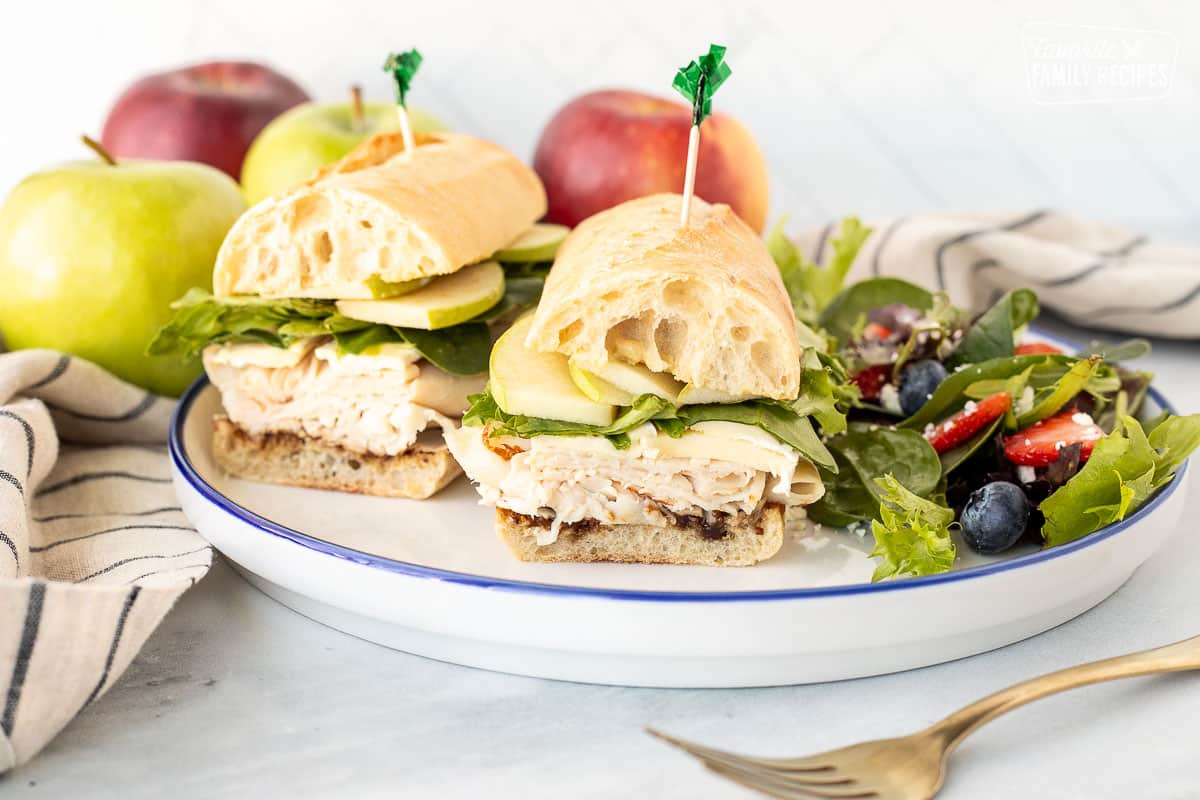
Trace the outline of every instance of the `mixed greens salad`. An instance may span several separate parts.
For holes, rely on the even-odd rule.
[[[871,230],[852,217],[842,222],[827,267],[807,262],[778,225],[768,240],[804,335],[825,341],[825,354],[848,379],[854,399],[844,431],[821,430],[837,470],[819,464],[827,494],[807,511],[814,522],[872,532],[879,564],[873,579],[936,574],[952,569],[959,541],[984,554],[1001,553],[1026,540],[1050,547],[1074,541],[1131,514],[1170,481],[1183,461],[1200,445],[1200,415],[1176,416],[1164,413],[1143,422],[1138,419],[1152,376],[1125,365],[1150,351],[1148,342],[1139,339],[1075,353],[1024,338],[1026,326],[1038,315],[1038,297],[1027,288],[1008,292],[982,313],[972,314],[953,306],[947,297],[894,277],[871,278],[843,288],[845,277]]]

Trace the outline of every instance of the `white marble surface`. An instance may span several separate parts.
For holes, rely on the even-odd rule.
[[[1170,546],[1145,565],[1115,596],[1085,616],[1031,640],[971,659],[897,675],[817,686],[744,690],[646,690],[578,685],[487,673],[386,650],[317,625],[259,594],[223,564],[183,599],[115,687],[71,724],[35,761],[0,781],[5,798],[139,798],[314,797],[729,798],[754,796],[705,772],[698,765],[640,732],[647,723],[711,744],[763,754],[804,754],[868,738],[907,732],[1007,684],[1053,669],[1200,634],[1200,598],[1195,577],[1200,566],[1200,469],[1192,470],[1191,508]],[[1195,746],[1200,736],[1200,673],[1106,684],[1050,699],[995,722],[972,737],[954,759],[944,797],[995,800],[1016,798],[1179,799],[1200,797]],[[1200,411],[1200,344],[1159,343],[1147,365],[1159,372],[1158,386],[1186,411]]]

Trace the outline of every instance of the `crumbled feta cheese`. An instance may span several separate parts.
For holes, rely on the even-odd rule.
[[[970,400],[965,403],[963,410],[967,413],[970,414],[975,412],[977,408],[977,404],[974,400]]]
[[[1023,390],[1020,396],[1016,401],[1014,410],[1018,416],[1028,413],[1033,408],[1035,396],[1032,386],[1026,386]]]
[[[897,387],[891,384],[884,384],[881,388],[879,394],[879,399],[882,406],[886,409],[894,413],[899,414],[903,413],[899,399],[899,395]]]
[[[1082,412],[1076,412],[1071,416],[1072,422],[1082,426],[1090,426],[1095,424],[1093,419],[1089,414]]]
[[[1036,479],[1036,471],[1034,467],[1021,465],[1017,467],[1016,474],[1019,481],[1024,484],[1028,484],[1034,482]]]

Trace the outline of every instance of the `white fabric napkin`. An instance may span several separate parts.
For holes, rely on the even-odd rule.
[[[120,381],[90,362],[41,349],[0,355],[0,690],[0,774],[30,759],[81,709],[92,702],[113,684],[178,597],[209,570],[213,552],[182,514],[172,488],[165,442],[174,403]]]
[[[856,258],[848,280],[884,275],[901,277],[924,286],[947,291],[955,304],[982,310],[1008,289],[1033,288],[1045,307],[1076,324],[1087,327],[1173,338],[1200,338],[1200,248],[1160,245],[1115,226],[1048,211],[981,214],[933,213],[869,223],[875,230]],[[830,240],[837,235],[837,222],[803,232],[794,239],[807,258],[823,264],[831,254]]]

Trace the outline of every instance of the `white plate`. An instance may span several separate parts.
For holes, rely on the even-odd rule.
[[[1095,606],[1122,585],[1174,530],[1184,502],[1184,472],[1131,518],[1068,545],[1043,551],[1030,546],[993,559],[960,547],[957,568],[943,575],[872,584],[868,543],[839,530],[790,534],[779,556],[752,568],[590,564],[528,564],[515,560],[492,532],[492,510],[481,507],[465,478],[428,501],[407,501],[259,484],[225,476],[211,456],[211,418],[221,408],[217,392],[201,378],[180,401],[170,438],[174,480],[184,510],[200,532],[265,593],[312,619],[384,645],[446,661],[514,673],[585,682],[665,687],[732,687],[805,683],[874,675],[943,662],[999,647],[1047,630]],[[1152,391],[1148,411],[1155,414],[1166,402]]]

